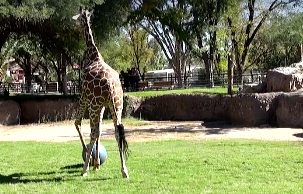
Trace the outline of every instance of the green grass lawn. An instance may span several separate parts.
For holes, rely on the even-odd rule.
[[[202,94],[200,93],[209,94],[227,94],[227,88],[222,87],[206,88],[198,87],[196,88],[181,89],[167,90],[157,90],[159,91],[153,90],[144,91],[134,92],[128,92],[124,93],[133,96],[146,98],[147,97],[157,96],[169,94]],[[234,92],[238,91],[238,87],[234,87]]]
[[[289,142],[274,142],[250,140],[220,140],[194,141],[172,140],[174,141],[130,142],[131,155],[127,163],[130,175],[130,180],[123,179],[120,172],[120,163],[116,144],[113,140],[103,142],[108,152],[108,158],[99,172],[90,171],[88,177],[81,177],[82,163],[80,142],[54,143],[22,142],[1,142],[0,151],[0,193],[77,193],[81,194],[88,193],[189,193],[242,193],[285,193],[298,194],[303,192],[303,148],[299,143]]]

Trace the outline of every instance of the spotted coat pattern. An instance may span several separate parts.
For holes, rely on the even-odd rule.
[[[84,28],[85,35],[88,53],[88,62],[84,69],[82,80],[82,88],[81,92],[79,113],[75,121],[75,125],[79,134],[83,148],[87,150],[87,157],[83,169],[82,175],[86,177],[89,167],[89,162],[90,164],[92,150],[86,148],[85,141],[80,126],[81,126],[81,122],[86,110],[88,110],[89,114],[91,132],[90,135],[90,144],[94,145],[96,143],[98,149],[99,140],[102,132],[101,125],[105,107],[109,108],[111,112],[115,128],[115,135],[119,145],[120,156],[121,160],[121,169],[123,177],[128,178],[128,172],[125,163],[125,155],[123,151],[127,148],[127,143],[124,138],[124,129],[121,120],[123,105],[123,92],[118,73],[107,64],[104,61],[95,44],[89,23],[91,14],[88,10],[80,9],[80,14],[72,18],[80,20]],[[100,166],[98,154],[94,163],[96,171]],[[120,143],[121,138],[123,138],[124,144]],[[123,137],[119,137],[121,133]],[[90,146],[91,149],[94,146]]]

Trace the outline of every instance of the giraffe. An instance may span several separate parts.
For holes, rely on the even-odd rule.
[[[128,170],[125,162],[129,153],[128,148],[128,144],[125,137],[124,127],[121,120],[123,105],[123,92],[118,73],[107,64],[104,61],[95,44],[90,26],[90,17],[92,13],[85,9],[80,9],[80,13],[72,18],[80,21],[84,28],[85,37],[87,46],[88,56],[88,61],[84,69],[82,80],[82,87],[80,100],[79,102],[80,106],[77,117],[75,121],[75,126],[78,132],[82,146],[87,152],[85,163],[83,167],[82,176],[88,176],[89,166],[91,160],[92,148],[96,143],[96,153],[100,153],[98,149],[102,130],[101,126],[105,107],[109,108],[111,112],[115,129],[115,137],[118,145],[121,163],[121,170],[123,178],[129,178]],[[85,141],[81,129],[81,122],[86,110],[88,110],[91,130],[90,137],[90,146],[86,147]],[[96,158],[93,162],[95,171],[100,169],[99,154],[96,154]]]

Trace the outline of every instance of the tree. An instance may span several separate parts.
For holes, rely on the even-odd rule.
[[[196,56],[204,61],[206,70],[206,74],[209,79],[209,86],[212,87],[214,86],[213,71],[215,64],[218,64],[219,55],[218,51],[217,38],[218,31],[220,24],[220,20],[222,19],[222,15],[227,9],[231,0],[206,0],[202,1],[196,0],[189,0],[191,16],[192,15],[194,19],[190,22],[188,27],[193,35],[197,39],[194,41],[188,42],[194,44],[191,47],[194,52]],[[197,46],[195,49],[195,44]]]
[[[20,42],[21,41],[15,40],[14,36],[11,36],[5,43],[2,50],[0,57],[0,82],[6,81],[7,77],[8,62],[13,55],[16,51]]]
[[[125,70],[130,67],[131,67],[132,63],[132,53],[131,55],[132,50],[130,45],[128,41],[127,42],[127,37],[125,33],[120,34],[112,37],[106,41],[104,41],[101,47],[100,51],[106,62],[108,64],[113,68],[118,71]]]
[[[153,50],[153,54],[146,67],[146,71],[149,70],[159,70],[163,69],[168,68],[168,63],[167,59],[164,54],[161,48],[157,42],[154,38],[150,38],[149,42],[149,48],[150,46]],[[143,73],[145,72],[144,70]]]
[[[78,12],[80,5],[93,7],[104,2],[100,0],[89,1],[87,0],[65,1],[64,2],[53,0],[41,0],[37,1],[33,0],[27,1],[0,1],[0,34],[1,38],[0,43],[0,51],[10,35],[15,34],[18,36],[25,34],[31,34],[31,37],[38,38],[39,40],[39,45],[43,50],[44,53],[52,53],[51,55],[62,64],[60,75],[62,74],[62,78],[59,80],[59,84],[63,80],[62,84],[63,92],[66,93],[66,66],[72,64],[72,60],[74,54],[78,52],[82,42],[79,35],[84,33],[78,30],[74,22],[71,18]]]
[[[269,21],[261,31],[256,36],[252,44],[248,58],[248,64],[254,65],[260,68],[268,69],[277,67],[282,66],[287,66],[293,63],[298,62],[302,60],[301,45],[303,41],[303,31],[301,23],[303,17],[303,13],[291,13],[289,14],[277,15],[269,19]]]
[[[157,41],[165,55],[168,61],[171,68],[173,68],[176,76],[178,85],[181,87],[186,84],[186,79],[187,75],[186,68],[187,65],[190,61],[190,51],[188,46],[185,41],[186,35],[185,23],[190,20],[190,16],[187,11],[188,5],[185,1],[164,0],[160,1],[152,0],[134,0],[133,7],[134,10],[129,19],[134,23],[136,23],[145,30]]]
[[[149,46],[148,35],[147,31],[143,30],[144,29],[139,29],[139,27],[134,25],[135,26],[130,26],[126,29],[129,43],[131,46],[132,51],[133,65],[137,68],[139,72],[141,77],[142,77],[142,73],[146,73],[143,71],[147,69],[147,65],[151,59],[153,54],[153,49]]]
[[[270,16],[273,12],[279,9],[283,9],[288,6],[293,6],[303,2],[300,0],[272,0],[267,2],[263,2],[254,0],[246,0],[239,3],[233,14],[228,17],[228,24],[231,34],[235,34],[233,41],[233,45],[234,47],[233,52],[235,62],[232,62],[236,65],[238,77],[240,85],[243,85],[243,74],[247,68],[247,60],[248,54],[254,39],[261,28],[265,22]],[[241,17],[241,20],[237,19]]]
[[[124,27],[127,23],[127,19],[130,13],[131,9],[132,0],[104,0],[104,3],[96,3],[93,7],[94,13],[93,11],[92,22],[92,29],[94,32],[96,36],[96,41],[102,41],[111,40],[113,36],[114,37],[118,36],[121,33],[120,29]]]

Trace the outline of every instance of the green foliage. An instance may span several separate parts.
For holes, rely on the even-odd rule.
[[[302,24],[300,26],[300,22],[303,18],[303,13],[293,13],[289,15],[278,15],[271,18],[270,25],[265,26],[256,37],[252,45],[249,57],[249,62],[254,64],[261,68],[268,69],[292,64],[292,63],[300,61],[300,53],[297,53],[298,46],[303,42]]]
[[[301,0],[289,1],[278,1],[272,0],[267,2],[261,1],[239,1],[235,1],[235,9],[231,9],[228,13],[228,24],[230,33],[235,33],[234,41],[235,53],[235,62],[237,66],[237,71],[241,77],[244,72],[249,68],[255,66],[255,63],[258,63],[259,57],[264,57],[261,56],[262,52],[258,52],[257,57],[252,56],[257,53],[253,52],[262,50],[262,48],[258,48],[258,41],[254,41],[262,30],[270,23],[268,21],[273,18],[274,15],[284,15],[287,13],[287,9],[291,8]],[[254,45],[255,47],[254,51],[249,51]],[[274,31],[268,31],[268,33],[276,34]],[[284,28],[284,26],[280,26],[279,31]],[[257,43],[257,45],[253,44]]]
[[[92,28],[95,33],[100,41],[108,40],[120,34],[120,28],[124,26],[126,23],[130,10],[130,5],[132,1],[133,0],[104,0],[104,4],[96,4],[94,7],[94,13],[92,19]]]
[[[128,41],[131,47],[131,52],[133,63],[134,66],[142,73],[147,67],[151,59],[154,54],[152,47],[149,46],[148,36],[148,32],[135,26],[130,26],[126,29],[127,31]]]
[[[280,45],[283,44],[287,46],[298,45],[298,44],[303,42],[303,28],[301,24],[303,17],[303,13],[296,13],[286,16],[278,16],[275,18],[273,18],[273,21],[271,27],[267,30],[271,32],[270,35],[268,32],[267,37],[273,42],[279,42]]]
[[[119,72],[119,71],[124,70],[131,67],[132,63],[131,47],[129,43],[128,43],[124,34],[120,34],[119,36],[115,36],[113,37],[109,40],[103,43],[102,46],[100,50],[103,57],[107,64],[108,64],[113,68]]]
[[[303,192],[303,187],[300,181],[302,177],[301,171],[302,167],[302,149],[298,143],[290,142],[274,142],[250,140],[219,140],[197,141],[173,140],[169,141],[130,142],[131,155],[126,163],[130,174],[130,180],[126,180],[121,177],[119,156],[116,141],[101,141],[108,151],[108,158],[99,172],[95,172],[91,169],[88,176],[84,178],[80,176],[83,163],[81,155],[82,149],[79,141],[60,143],[23,142],[2,142],[0,149],[1,154],[0,179],[0,193],[78,193],[85,194],[91,193],[92,188],[100,193],[145,193],[237,193],[241,194],[246,193],[252,194],[267,193],[287,193],[298,194]]]
[[[148,62],[148,65],[146,66],[146,70],[159,70],[164,69],[168,67],[168,61],[163,52],[161,48],[154,38],[153,38],[149,40],[149,47],[151,47],[153,51],[153,54]]]

